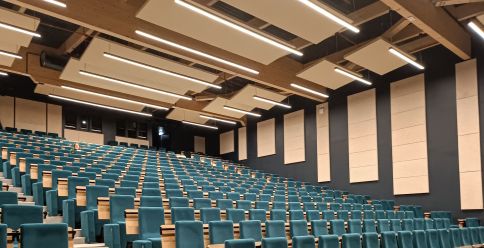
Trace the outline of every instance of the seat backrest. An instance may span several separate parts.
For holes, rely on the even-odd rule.
[[[159,188],[143,188],[142,192],[142,196],[161,196],[161,192]]]
[[[132,196],[135,197],[136,195],[136,188],[130,187],[118,187],[116,188],[115,189],[115,194],[118,195]]]
[[[381,233],[382,247],[383,248],[392,248],[397,247],[396,233],[391,231],[386,231]]]
[[[288,247],[288,243],[286,238],[284,237],[267,237],[269,238],[264,238],[262,241],[262,247],[267,248],[286,248]]]
[[[344,220],[337,219],[335,220],[331,220],[330,223],[331,230],[331,234],[334,234],[340,236],[345,233],[346,233],[345,229]]]
[[[450,231],[447,229],[439,229],[438,231],[438,235],[439,243],[441,248],[451,248],[452,246],[451,247]]]
[[[52,189],[57,189],[58,183],[58,179],[61,178],[67,178],[73,175],[71,171],[63,170],[53,170],[52,173]]]
[[[412,219],[403,219],[402,222],[402,230],[407,231],[413,231],[415,227],[414,220]]]
[[[338,235],[320,235],[318,239],[318,244],[319,248],[339,248],[339,240]]]
[[[101,186],[106,186],[110,188],[116,187],[115,186],[115,180],[111,179],[96,179],[95,182],[96,185]]]
[[[236,208],[240,209],[249,210],[251,207],[252,209],[252,202],[248,200],[237,200],[236,203]]]
[[[241,221],[245,220],[245,211],[242,209],[238,209],[230,208],[226,210],[226,214],[227,220],[230,220],[234,222],[232,223],[238,223]]]
[[[304,212],[301,210],[289,210],[289,219],[292,220],[302,220],[306,219],[304,217]]]
[[[164,217],[164,209],[161,207],[140,207],[138,210],[138,217],[140,236],[141,239],[156,238],[160,237],[160,226],[165,224]]]
[[[323,210],[323,219],[325,219],[329,221],[330,220],[331,220],[335,219],[334,212],[333,210]]]
[[[433,229],[431,230],[427,230],[426,233],[427,244],[428,248],[440,248],[440,244],[437,230]]]
[[[362,225],[360,220],[356,220],[352,219],[348,221],[348,227],[349,233],[358,233],[358,234],[362,233]]]
[[[171,213],[172,223],[176,223],[178,221],[194,221],[195,219],[194,209],[189,207],[175,207],[171,208]]]
[[[233,201],[230,199],[217,199],[216,202],[216,206],[222,210],[226,210],[232,208],[233,208]]]
[[[134,209],[134,198],[133,196],[123,195],[111,195],[110,198],[110,221],[112,224],[116,224],[120,222],[124,222],[125,220],[125,210],[128,209]]]
[[[76,197],[76,187],[79,186],[85,186],[89,185],[89,178],[85,177],[74,177],[70,176],[69,178],[68,176],[68,198],[71,199]]]
[[[415,218],[414,220],[413,218],[414,224],[414,230],[424,230],[425,228],[425,222],[423,218]]]
[[[313,236],[296,236],[292,237],[292,247],[295,248],[310,248],[315,247],[315,241]]]
[[[210,208],[211,206],[211,200],[207,198],[194,198],[193,200],[194,204],[193,204],[195,209],[198,210],[204,208]]]
[[[234,239],[234,235],[233,222],[231,221],[212,221],[209,223],[209,235],[210,243],[213,244],[223,244],[226,240],[233,239]]]
[[[391,230],[397,232],[402,231],[402,229],[401,220],[399,219],[392,219],[390,220]]]
[[[320,212],[317,210],[306,210],[306,220],[308,221],[317,220],[321,219]]]
[[[65,248],[69,246],[68,239],[68,228],[67,224],[61,223],[63,224],[23,224],[21,227],[21,242],[22,248],[36,248],[40,247],[59,248]]]
[[[308,234],[308,226],[306,221],[304,220],[291,220],[290,223],[290,231],[291,237],[300,236],[307,236]]]
[[[185,197],[170,197],[169,200],[169,204],[170,208],[179,207],[189,207],[189,199]]]
[[[183,193],[182,190],[178,189],[167,189],[165,190],[166,196],[167,198],[176,197],[183,197]]]
[[[466,245],[470,245],[472,244],[470,232],[469,228],[460,228],[461,238],[462,236],[462,241],[463,245],[468,246]]]
[[[43,223],[43,210],[42,206],[27,205],[7,204],[2,205],[2,223],[7,224],[10,229],[16,230],[20,228],[20,225],[30,223]]]
[[[352,210],[351,213],[351,219],[355,219],[360,220],[362,219],[362,215],[361,210]]]
[[[160,195],[159,197],[153,196],[141,196],[140,205],[142,207],[163,207],[162,197]]]
[[[0,193],[0,207],[1,207],[5,204],[18,204],[18,196],[17,192],[3,191],[1,192]]]
[[[175,224],[175,236],[176,248],[205,248],[204,241],[203,226],[202,222],[198,221],[177,221]]]
[[[366,232],[377,232],[375,224],[375,221],[374,220],[370,220],[366,219],[364,220],[363,221],[363,231]]]
[[[270,219],[273,220],[281,220],[285,222],[286,220],[286,211],[281,209],[272,209],[270,213]]]
[[[390,225],[390,220],[386,219],[378,219],[377,222],[378,231],[379,233],[386,232],[390,231],[391,230]]]
[[[421,230],[414,230],[413,233],[413,244],[414,248],[427,248],[427,242],[426,235],[425,231]]]
[[[266,211],[263,209],[250,209],[249,212],[249,220],[258,220],[262,222],[260,223],[265,223],[266,221]]]
[[[363,233],[362,243],[362,247],[365,248],[369,248],[380,247],[380,245],[378,235],[377,233]]]
[[[271,237],[269,238],[276,237],[286,237],[285,228],[285,222],[281,220],[271,220],[266,222],[266,237]]]
[[[243,239],[252,239],[258,242],[262,240],[261,222],[257,220],[249,220],[245,221],[245,220],[239,222],[240,234],[240,238]]]
[[[255,201],[255,208],[258,209],[262,209],[266,211],[269,211],[269,202],[267,201]]]
[[[361,247],[361,243],[360,234],[352,233],[350,234],[343,234],[342,237],[342,248],[359,248]]]
[[[209,224],[210,221],[220,221],[221,219],[221,213],[219,208],[201,208],[200,211],[200,220],[205,224]]]
[[[254,239],[233,239],[231,240],[226,240],[224,244],[225,248],[256,248]]]
[[[399,248],[413,248],[413,235],[411,231],[400,231],[398,232],[397,233],[397,243]]]
[[[462,239],[459,228],[450,228],[450,235],[451,243],[452,247],[459,247],[463,245]]]

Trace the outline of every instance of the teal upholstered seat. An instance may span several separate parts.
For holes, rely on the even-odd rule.
[[[222,244],[227,240],[234,239],[233,221],[211,221],[209,224],[209,235],[210,243],[213,244]]]

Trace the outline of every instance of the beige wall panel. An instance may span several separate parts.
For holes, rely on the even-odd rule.
[[[318,159],[317,164],[318,182],[327,182],[331,180],[330,170],[330,155],[329,122],[329,112],[328,103],[322,103],[324,104],[317,105],[316,108],[317,146],[317,157]]]
[[[392,131],[392,142],[393,146],[397,146],[401,145],[426,141],[426,129],[425,125],[420,125],[416,126],[413,126],[406,128],[399,129]]]
[[[58,105],[51,104],[47,104],[47,132],[50,132],[59,134],[59,136],[62,136],[62,106]]]
[[[75,130],[68,129],[64,129],[64,136],[67,140],[81,142],[96,144],[103,145],[104,143],[104,134],[100,133],[87,132]]]
[[[398,178],[394,179],[393,184],[394,182],[394,194],[397,195],[411,194],[424,193],[429,193],[429,179],[427,175],[423,176],[414,177],[402,178]]]
[[[7,127],[14,127],[14,98],[9,96],[0,96],[0,122],[4,128]]]
[[[457,117],[458,135],[462,135],[479,132],[479,117],[478,96],[469,97],[457,100]]]
[[[419,176],[423,176],[428,175],[428,170],[426,166],[422,166],[422,164],[426,164],[427,163],[427,159],[425,157],[424,159],[420,159],[404,161],[400,162],[395,162],[393,166],[393,178],[402,178]]]
[[[425,124],[425,108],[418,108],[413,110],[397,113],[394,114],[392,111],[392,121],[391,126],[392,124],[392,130],[396,130],[398,129],[410,127],[412,126],[423,125]]]
[[[473,133],[475,134],[459,135],[458,139],[459,149],[459,173],[467,172],[476,171],[481,171],[481,164],[480,133]]]
[[[418,159],[427,158],[427,143],[425,142],[417,142],[419,143],[414,143],[397,146],[393,146],[392,157],[393,155],[393,163],[398,162],[412,160]]]
[[[356,123],[349,124],[348,129],[352,131],[349,131],[349,137],[350,139],[360,137],[371,135],[376,135],[377,133],[377,128],[375,124],[375,119],[372,119],[368,120]]]
[[[371,150],[376,150],[377,148],[377,144],[376,135],[368,135],[370,136],[366,136],[352,139],[349,140],[349,153],[359,152]]]
[[[366,166],[373,165],[377,165],[378,159],[378,155],[376,150],[372,150],[368,151],[365,151],[361,152],[353,153],[349,155],[349,161],[350,169],[352,168]]]
[[[376,108],[375,89],[364,91],[360,93],[348,96],[348,122],[350,124],[368,120],[376,118]]]
[[[125,142],[129,144],[133,144],[144,145],[149,146],[150,145],[148,140],[142,139],[131,138],[119,136],[115,136],[115,141],[120,142]]]
[[[275,144],[275,119],[273,118],[268,120],[259,122],[257,124],[257,149],[258,157],[268,156],[269,155],[273,155],[276,153]]]
[[[411,77],[392,83],[391,84],[391,98],[393,99],[398,98],[398,97],[425,90],[424,83],[424,74],[420,74],[415,76]]]
[[[242,127],[238,129],[238,159],[241,160],[246,160],[247,158],[247,138],[246,127]]]
[[[466,98],[472,96],[476,96],[478,91],[477,76],[477,68],[476,59],[472,59],[461,63],[456,64],[456,98],[459,99]]]
[[[484,209],[483,202],[482,175],[481,171],[476,171],[474,172],[468,172],[460,173],[460,185],[461,205],[461,209],[465,210]]]
[[[41,131],[46,132],[46,126],[47,122],[46,117],[47,114],[46,103],[39,102],[20,98],[16,98],[15,106],[16,110],[15,115],[15,127],[19,129],[29,129],[35,131]]]
[[[195,136],[194,137],[194,152],[199,153],[205,154],[205,137]]]
[[[418,92],[412,93],[398,97],[392,98],[391,103],[391,109],[392,113],[398,113],[407,111],[415,109],[419,107],[425,106],[425,95],[424,91],[420,91]]]
[[[304,117],[304,110],[300,110],[284,115],[284,163],[287,164],[305,161],[305,144]]]
[[[235,147],[234,140],[234,131],[230,131],[220,134],[219,139],[220,137],[220,154],[225,154],[229,153],[234,152],[234,145]]]
[[[378,166],[376,165],[370,165],[372,166],[359,167],[351,168],[350,173],[350,183],[366,182],[371,181],[377,181],[378,179]]]

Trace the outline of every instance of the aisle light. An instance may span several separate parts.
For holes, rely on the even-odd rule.
[[[360,82],[368,85],[372,85],[373,84],[369,81],[365,79],[358,75],[356,75],[345,70],[340,68],[335,68],[334,70],[339,73],[350,78]]]
[[[360,30],[351,24],[333,14],[314,3],[309,0],[300,0],[298,1],[319,13],[331,20],[348,29],[356,33],[360,33]]]
[[[141,105],[153,108],[163,110],[169,110],[169,108],[155,105],[137,101],[123,98],[113,96],[95,92],[84,90],[68,86],[61,86],[61,88],[78,92],[92,95],[102,97],[111,99],[116,100],[122,101],[130,103]]]
[[[219,127],[213,126],[202,124],[196,123],[188,121],[182,121],[182,123],[195,126],[202,127],[206,128],[213,129],[217,130],[218,128]]]
[[[417,62],[416,61],[415,59],[393,48],[389,48],[389,52],[403,60],[408,63],[421,70],[425,69],[425,67]]]
[[[257,117],[261,117],[261,115],[259,114],[248,111],[243,110],[236,108],[235,108],[228,106],[224,106],[224,109],[236,112],[241,113],[252,116]]]
[[[55,95],[50,94],[49,97],[50,97],[61,100],[77,103],[91,106],[108,109],[110,110],[114,110],[118,111],[123,112],[144,116],[151,117],[152,115],[150,114],[139,112],[123,109],[109,106],[99,104],[83,101],[70,98],[63,97]]]
[[[0,55],[17,59],[22,59],[22,56],[21,56],[17,54],[12,53],[2,50],[0,50]]]
[[[42,1],[46,2],[56,5],[56,6],[65,8],[68,6],[64,3],[59,1],[53,0],[44,0]]]
[[[483,30],[474,22],[472,21],[468,23],[468,26],[483,39],[484,39],[484,30]]]
[[[198,55],[209,59],[212,60],[225,64],[253,74],[259,74],[259,72],[257,71],[241,65],[231,62],[221,58],[217,57],[211,55],[191,48],[183,46],[178,44],[161,38],[144,32],[142,31],[136,30],[135,33],[146,38],[148,38],[164,44],[167,45]]]
[[[291,83],[290,85],[295,88],[308,92],[312,94],[327,98],[329,98],[329,96],[325,94],[308,88],[297,84],[295,83]]]
[[[0,28],[6,29],[20,33],[25,34],[31,36],[40,38],[41,36],[41,35],[35,32],[29,31],[29,30],[14,26],[6,23],[0,22]]]
[[[226,120],[214,117],[200,114],[200,117],[206,119],[212,120],[225,123],[230,124],[236,125],[237,123],[238,122],[227,120]]]
[[[253,99],[263,102],[275,105],[289,109],[292,107],[290,106],[289,105],[278,102],[268,99],[257,96],[253,96]]]
[[[222,87],[218,85],[214,84],[201,80],[184,75],[156,67],[146,64],[129,59],[125,58],[109,53],[104,52],[104,56],[111,59],[142,68],[160,73],[174,77],[190,81],[196,83],[214,88],[221,89]]]
[[[246,28],[238,25],[220,17],[204,10],[188,3],[182,0],[175,0],[175,3],[188,9],[194,12],[202,15],[212,20],[231,28],[248,35],[261,41],[278,48],[299,56],[304,55],[300,51],[282,44],[253,31]]]
[[[82,70],[78,72],[82,75],[115,83],[135,88],[152,92],[157,93],[164,95],[187,100],[192,100],[192,98],[187,96],[181,95],[174,93],[156,89],[149,87],[136,84],[130,82],[101,75],[92,73],[85,71]]]

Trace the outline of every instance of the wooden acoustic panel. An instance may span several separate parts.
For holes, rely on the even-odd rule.
[[[14,97],[6,96],[0,96],[0,123],[1,121],[3,127],[14,127]]]
[[[299,77],[318,84],[331,89],[336,89],[341,87],[353,81],[351,78],[347,77],[336,72],[334,70],[337,66],[337,65],[327,60],[323,60],[304,70],[297,75]]]
[[[238,159],[241,160],[246,160],[247,158],[247,129],[246,127],[242,127],[238,129]]]
[[[104,134],[102,133],[98,133],[81,131],[69,129],[65,129],[64,132],[64,137],[66,140],[78,142],[83,142],[101,145],[104,145]]]
[[[47,104],[47,132],[56,133],[60,136],[62,136],[62,106],[58,105],[51,104]]]
[[[275,119],[273,118],[268,120],[262,121],[257,123],[257,153],[258,157],[262,157],[266,156],[273,155],[276,153],[275,142]]]
[[[15,98],[15,127],[19,129],[28,129],[34,131],[41,131],[45,132],[47,127],[47,103],[40,102],[19,98]]]
[[[479,113],[478,79],[477,64],[476,59],[466,61],[456,64],[456,95],[457,117],[458,142],[459,160],[459,168],[461,207],[462,210],[475,210],[484,208],[483,197],[483,193],[481,155],[480,132]]]
[[[199,153],[205,154],[206,150],[205,149],[205,137],[195,136],[194,137],[194,152]]]
[[[318,182],[328,182],[331,180],[330,155],[329,115],[328,103],[324,103],[316,106],[316,121],[317,143],[317,166]]]
[[[220,142],[220,154],[225,154],[229,153],[234,152],[234,130],[226,132],[220,134],[219,136]]]
[[[294,163],[301,162],[305,161],[305,141],[304,118],[304,110],[300,110],[284,115],[284,164],[289,164]]]
[[[391,83],[391,117],[392,139],[393,180],[393,189],[395,195],[399,195],[429,193],[429,185],[428,170],[425,104],[424,74],[421,74],[396,82]]]

